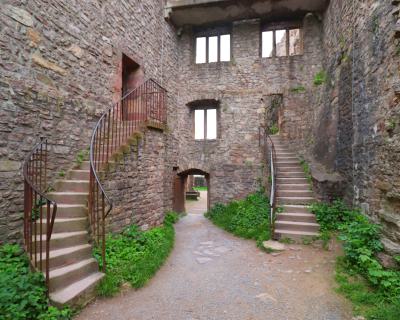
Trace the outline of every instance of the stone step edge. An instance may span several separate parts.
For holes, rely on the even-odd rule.
[[[98,283],[106,274],[99,272],[95,273],[91,274],[87,277],[73,283],[66,287],[50,293],[50,300],[57,305],[61,306],[67,304],[75,298],[79,296],[88,289],[89,289],[94,285]]]

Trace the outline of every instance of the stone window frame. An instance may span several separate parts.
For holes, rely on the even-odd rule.
[[[304,55],[304,29],[302,21],[292,21],[290,22],[265,22],[261,24],[259,39],[260,46],[259,47],[259,55],[261,59],[282,58],[286,58]],[[289,51],[290,43],[289,31],[296,29],[300,29],[301,49],[301,54],[291,55],[290,56]],[[273,51],[271,57],[262,57],[262,48],[263,44],[262,39],[262,32],[273,31]],[[276,56],[276,31],[285,29],[286,33],[286,56]]]
[[[231,24],[227,25],[219,26],[206,27],[194,29],[193,44],[193,64],[197,65],[218,64],[231,63],[233,59],[233,44],[232,25]],[[230,35],[230,61],[220,61],[220,55],[221,51],[220,44],[220,37],[224,35]],[[197,45],[197,39],[202,37],[206,37],[206,61],[202,63],[196,63]],[[209,38],[217,36],[218,38],[217,61],[213,62],[209,62]]]
[[[190,109],[192,124],[192,135],[194,140],[200,142],[211,141],[215,141],[220,139],[220,116],[221,118],[220,111],[220,104],[218,100],[210,99],[206,99],[204,100],[197,100],[187,104]],[[211,109],[216,109],[216,139],[207,139],[207,114],[206,110]],[[195,139],[195,110],[204,110],[204,139]]]

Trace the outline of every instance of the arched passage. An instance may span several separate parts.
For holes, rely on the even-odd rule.
[[[209,173],[203,170],[195,168],[191,168],[180,172],[178,172],[174,178],[173,191],[173,207],[174,211],[182,213],[182,212],[186,212],[185,204],[186,194],[188,183],[188,178],[191,176],[204,176],[206,183],[207,191],[206,196],[207,194],[207,210],[211,209],[210,208],[210,192],[211,188],[210,183],[210,177]]]

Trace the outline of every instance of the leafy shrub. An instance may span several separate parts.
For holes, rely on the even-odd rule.
[[[385,269],[376,258],[376,254],[382,250],[383,246],[380,240],[380,235],[381,227],[373,223],[357,209],[349,209],[342,201],[336,200],[331,205],[322,203],[312,205],[311,209],[316,215],[317,221],[320,223],[322,231],[339,231],[339,239],[343,241],[343,246],[345,255],[341,262],[342,267],[341,270],[342,278],[339,278],[340,287],[349,298],[354,302],[360,304],[368,304],[364,300],[360,299],[360,295],[370,296],[374,297],[372,305],[367,307],[364,313],[369,319],[394,319],[393,314],[399,310],[400,304],[400,270]],[[361,275],[366,280],[366,284],[360,285],[358,280],[358,286],[363,289],[359,295],[355,293],[351,284],[345,282],[349,280],[343,278],[346,273],[353,276]]]
[[[209,211],[204,215],[208,218],[216,225],[227,231],[244,238],[257,240],[259,242],[266,240],[270,238],[269,203],[269,199],[265,195],[263,191],[259,191],[248,195],[245,199],[237,201],[230,201],[227,205],[217,204]]]
[[[318,86],[323,84],[325,83],[327,79],[327,75],[325,71],[324,70],[320,70],[314,77],[314,79],[313,81],[314,85]]]
[[[63,320],[70,319],[72,315],[71,310],[67,308],[62,310],[49,306],[44,279],[42,273],[30,271],[29,260],[21,248],[17,245],[6,244],[0,247],[0,311],[1,319],[10,320],[28,319],[51,320]]]
[[[129,283],[132,287],[137,288],[142,287],[156,272],[162,265],[173,248],[175,234],[173,225],[179,218],[178,214],[171,212],[165,216],[164,225],[147,231],[142,231],[135,225],[128,227],[120,234],[109,234],[107,237],[106,253],[107,269],[106,275],[97,288],[99,295],[106,296],[111,296],[118,292],[120,287],[124,283]],[[101,252],[99,248],[96,248],[94,254],[101,266]]]
[[[269,129],[269,133],[272,135],[274,135],[279,133],[279,126],[278,128],[277,124],[272,124]]]

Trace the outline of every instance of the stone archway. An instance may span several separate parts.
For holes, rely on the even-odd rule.
[[[210,208],[210,193],[211,189],[210,180],[210,173],[202,169],[194,168],[188,168],[183,170],[178,171],[174,178],[173,191],[173,207],[174,211],[179,212],[185,212],[185,193],[187,181],[189,175],[204,175],[206,180],[207,190],[207,210],[211,209]]]

